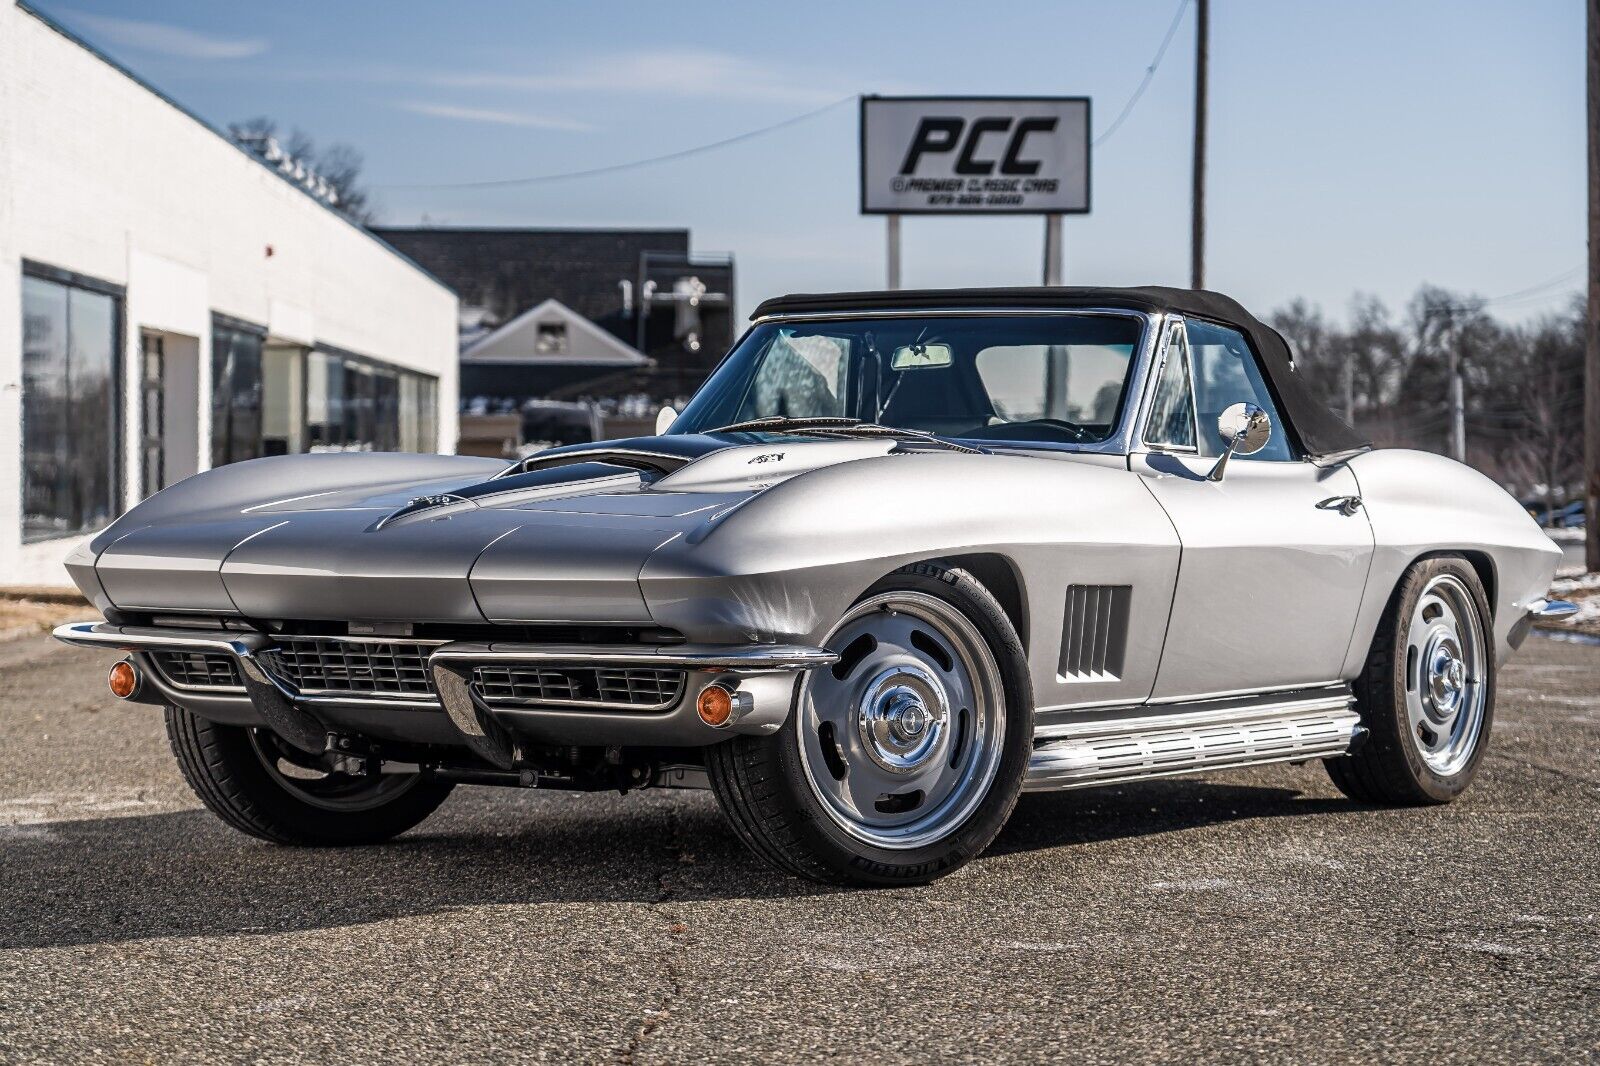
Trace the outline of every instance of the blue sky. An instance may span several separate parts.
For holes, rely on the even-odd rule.
[[[1102,131],[1137,86],[1177,8],[1177,1],[726,4],[305,1],[223,5],[201,0],[31,1],[216,126],[262,114],[363,151],[384,223],[531,226],[689,226],[697,249],[736,253],[743,309],[776,292],[882,285],[884,220],[857,215],[856,107],[846,104],[771,135],[681,161],[600,177],[509,189],[407,189],[406,185],[486,180],[572,170],[660,154],[776,122],[860,92],[1091,95]],[[1423,281],[1502,299],[1493,308],[1513,320],[1556,309],[1581,283],[1584,246],[1583,3],[1579,0],[1342,0],[1214,0],[1213,9],[1208,283],[1263,311],[1301,295],[1342,317],[1354,292],[1374,293],[1397,309]],[[1069,284],[1186,283],[1194,12],[1190,5],[1162,67],[1129,119],[1094,155],[1094,212],[1065,224]],[[1038,219],[915,218],[903,227],[906,285],[1031,284],[1039,280],[1042,224]]]

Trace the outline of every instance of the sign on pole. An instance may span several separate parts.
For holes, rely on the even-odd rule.
[[[1079,97],[866,97],[861,99],[861,211],[865,214],[1087,214],[1090,204],[1089,98]]]

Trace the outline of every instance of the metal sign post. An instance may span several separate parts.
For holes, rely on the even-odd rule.
[[[886,219],[887,247],[887,289],[894,290],[901,288],[901,220],[899,214],[887,214]]]
[[[1045,216],[1044,284],[1063,284],[1063,215],[1088,213],[1090,206],[1090,101],[1083,97],[865,97],[861,98],[861,213],[887,216],[887,284],[892,290],[901,286],[900,217],[907,214],[1032,214]]]
[[[1045,286],[1058,286],[1064,284],[1063,216],[1059,214],[1045,215],[1043,282]]]

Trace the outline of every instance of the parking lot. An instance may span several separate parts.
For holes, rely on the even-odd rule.
[[[461,788],[432,821],[388,847],[323,852],[277,848],[234,834],[199,808],[172,765],[158,713],[104,694],[105,657],[29,638],[0,645],[0,1061],[565,1060],[639,1062],[794,1060],[853,1055],[872,1061],[1361,1059],[1459,1062],[1591,1059],[1600,1044],[1600,648],[1536,638],[1503,674],[1494,743],[1475,789],[1448,809],[1363,810],[1337,795],[1318,766],[1279,767],[1025,799],[995,849],[964,872],[926,889],[830,891],[775,875],[743,852],[703,792],[591,796]]]

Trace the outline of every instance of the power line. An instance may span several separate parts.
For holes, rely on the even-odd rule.
[[[578,170],[512,178],[457,182],[375,184],[373,188],[389,190],[439,190],[508,187],[538,184],[598,176],[641,168],[677,160],[712,151],[777,131],[822,115],[859,98],[855,93],[815,109],[772,124],[719,140],[652,157]],[[1179,28],[1183,14],[1191,0],[1180,0],[1177,10],[1144,76],[1114,121],[1092,143],[1094,147],[1100,146],[1114,134],[1129,116],[1148,88]]]
[[[1150,84],[1161,62],[1177,31],[1184,13],[1191,0],[1180,0],[1172,21],[1141,81],[1116,118],[1105,131],[1092,141],[1092,147],[1098,147],[1111,137],[1128,117]]]
[[[721,148],[767,134],[814,118],[860,98],[853,94],[815,109],[766,126],[716,141],[642,159],[573,171],[552,173],[516,178],[460,182],[375,185],[375,188],[394,190],[441,190],[522,186],[597,176],[640,168],[680,159]]]
[[[1439,305],[1434,309],[1448,313],[1473,313],[1491,306],[1506,305],[1533,305],[1559,298],[1564,298],[1575,294],[1576,290],[1569,292],[1550,292],[1546,291],[1568,283],[1584,273],[1586,269],[1585,265],[1580,265],[1533,286],[1466,304]]]
[[[1489,299],[1486,303],[1496,303],[1518,299],[1567,282],[1575,279],[1585,271],[1585,266],[1581,264],[1543,283],[1510,293]]]

